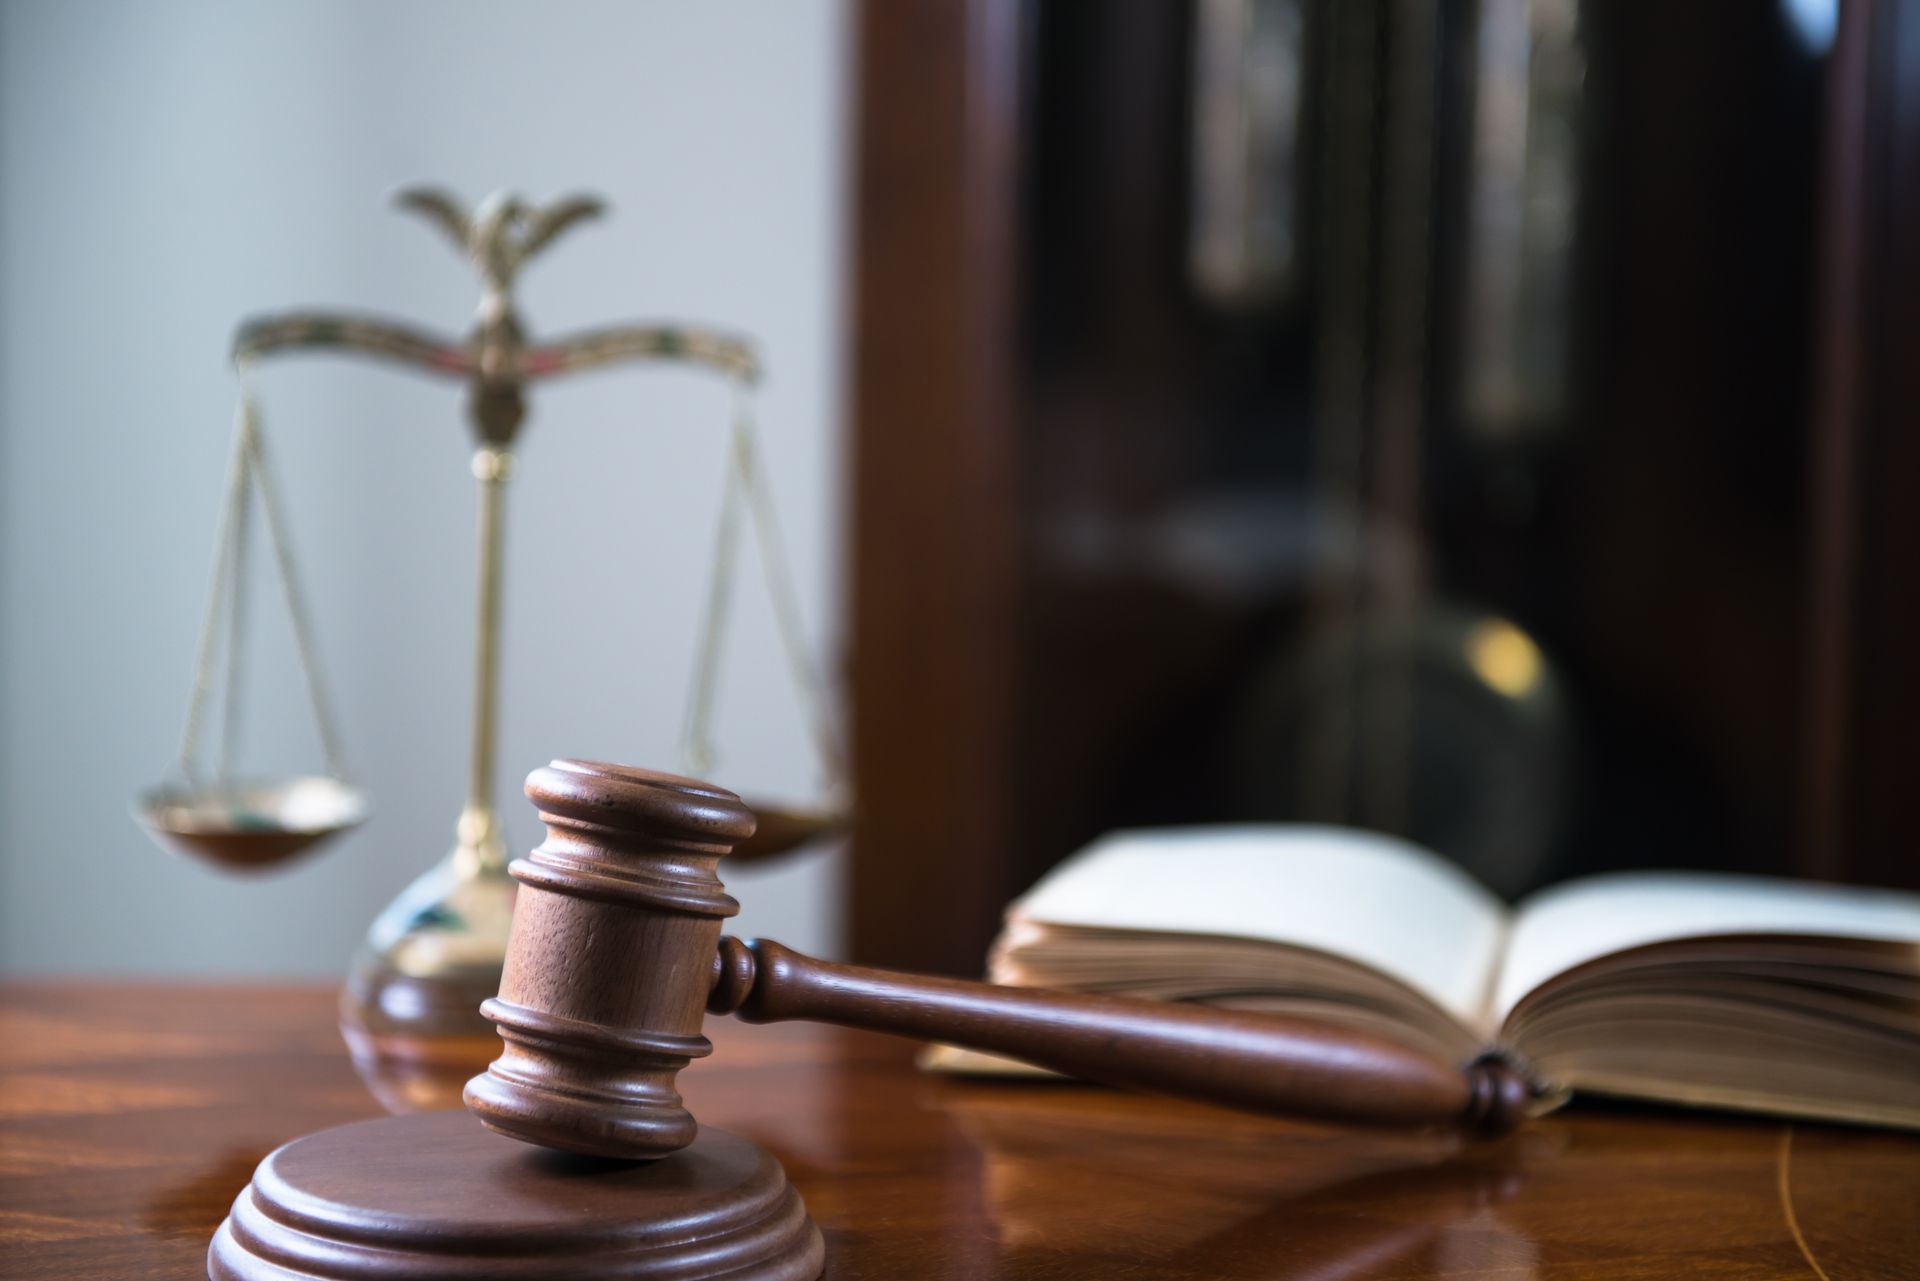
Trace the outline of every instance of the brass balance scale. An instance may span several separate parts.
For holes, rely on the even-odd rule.
[[[757,445],[750,397],[760,371],[752,348],[738,339],[684,325],[618,324],[539,344],[528,341],[513,307],[512,286],[522,266],[572,225],[603,213],[599,200],[576,195],[539,208],[498,193],[468,212],[443,191],[419,188],[400,192],[398,204],[429,219],[469,258],[484,284],[477,323],[465,342],[384,318],[305,310],[244,322],[233,345],[241,397],[213,577],[198,645],[188,712],[174,775],[137,799],[137,817],[162,844],[234,870],[275,867],[365,821],[368,804],[347,773],[315,653],[311,623],[267,458],[250,372],[256,359],[285,351],[329,350],[369,355],[467,384],[479,495],[478,570],[470,771],[452,851],[410,885],[376,918],[352,963],[341,1001],[341,1027],[363,1076],[389,1108],[404,1110],[457,1103],[460,1084],[497,1049],[497,1038],[476,1007],[498,990],[514,891],[493,797],[503,501],[529,384],[566,374],[645,360],[704,366],[728,380],[734,392],[718,527],[680,752],[687,772],[706,775],[716,764],[711,731],[722,647],[743,512],[752,526],[791,679],[808,720],[822,783],[820,799],[801,805],[753,802],[761,827],[735,858],[767,858],[843,830],[849,813],[844,767],[821,681],[806,651],[797,602]],[[238,706],[252,499],[263,513],[326,763],[325,774],[253,781],[233,773],[230,758]],[[224,648],[223,727],[211,773],[201,758],[218,652]]]

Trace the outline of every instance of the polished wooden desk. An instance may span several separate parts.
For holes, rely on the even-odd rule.
[[[827,1237],[829,1277],[858,1278],[1394,1278],[1831,1278],[1920,1278],[1920,1137],[1639,1109],[1579,1109],[1551,1118],[1503,1143],[1456,1154],[1439,1138],[1344,1133],[1084,1087],[934,1080],[911,1068],[912,1047],[865,1034],[802,1026],[749,1027],[718,1019],[708,1025],[717,1053],[680,1078],[695,1115],[763,1142],[779,1155]],[[202,1277],[207,1239],[260,1158],[275,1145],[316,1128],[379,1114],[337,1038],[332,989],[61,984],[0,987],[0,1276],[30,1278]]]

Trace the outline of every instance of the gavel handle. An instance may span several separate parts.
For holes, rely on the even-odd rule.
[[[1497,1059],[1481,1059],[1464,1069],[1427,1057],[1383,1038],[1295,1019],[1192,1005],[1012,987],[901,973],[816,960],[774,942],[724,937],[716,956],[708,1009],[753,1023],[798,1020],[836,1024],[989,1050],[1081,1078],[1262,1112],[1394,1126],[1455,1126],[1487,1137],[1507,1132],[1524,1117],[1530,1089],[1513,1068]]]

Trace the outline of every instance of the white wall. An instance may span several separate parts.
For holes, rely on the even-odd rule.
[[[211,556],[234,394],[224,355],[241,316],[303,304],[349,304],[464,331],[478,293],[470,271],[431,230],[384,205],[395,185],[430,178],[471,197],[505,186],[538,200],[581,188],[607,196],[613,216],[577,229],[527,270],[519,296],[536,334],[640,315],[710,320],[758,337],[770,372],[761,401],[767,448],[810,627],[819,641],[834,627],[845,19],[836,0],[477,3],[472,0],[7,0],[0,4],[0,969],[17,972],[336,975],[375,911],[449,845],[463,786],[470,654],[473,493],[459,391],[384,367],[330,357],[284,357],[262,368],[265,420],[353,765],[377,807],[367,827],[306,863],[261,879],[232,879],[158,850],[128,817],[130,797],[162,774],[175,748]],[[576,755],[671,767],[719,485],[725,391],[712,378],[651,370],[597,375],[537,392],[510,498],[501,786],[511,847],[524,851],[539,832],[518,780],[549,756]],[[722,782],[744,789],[804,795],[815,779],[753,561],[745,562],[724,693]],[[319,758],[270,580],[256,585],[248,757],[259,769],[315,768]],[[839,861],[833,853],[727,879],[748,906],[739,927],[832,954],[838,941]]]

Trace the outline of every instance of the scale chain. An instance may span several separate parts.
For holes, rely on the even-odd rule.
[[[246,441],[252,429],[250,403],[244,393],[236,414],[235,438],[229,464],[213,575],[197,644],[188,710],[178,754],[178,767],[188,782],[197,782],[196,760],[201,726],[210,692],[212,667],[229,585],[233,577],[233,552],[236,527],[245,504],[250,471],[250,453]]]
[[[290,541],[266,459],[262,436],[257,428],[258,418],[257,405],[242,371],[242,392],[248,423],[246,439],[255,484],[286,601],[297,649],[329,774],[343,782],[349,781],[317,660],[308,610],[294,563]]]
[[[801,620],[798,597],[764,471],[760,466],[757,435],[750,417],[743,413],[733,442],[736,464],[740,471],[769,594],[794,686],[806,709],[818,756],[837,804],[844,785],[844,772],[837,738],[831,727],[818,673],[809,656]]]
[[[727,444],[727,463],[702,635],[697,654],[681,755],[693,773],[706,773],[714,763],[711,732],[718,668],[737,553],[739,516],[743,499],[750,519],[784,654],[814,742],[816,754],[833,801],[837,803],[844,788],[843,764],[837,738],[829,722],[819,676],[808,657],[798,600],[772,500],[761,469],[751,395],[745,382],[735,383],[735,407]]]
[[[744,390],[737,390],[734,421],[730,428],[722,493],[700,642],[697,647],[680,754],[689,774],[705,775],[717,764],[712,739],[712,719],[715,701],[719,655],[728,618],[734,567],[737,554],[741,490],[739,471],[734,464],[733,436],[741,430],[740,421],[746,413]]]
[[[241,699],[239,693],[242,677],[247,607],[251,494],[259,486],[251,446],[258,433],[258,420],[243,398],[242,419],[238,449],[243,472],[237,503],[232,514],[227,614],[228,620],[223,705],[223,721],[219,744],[217,779],[223,783],[228,782],[240,732]]]
[[[224,677],[224,717],[218,759],[218,780],[229,781],[232,753],[237,736],[250,498],[257,494],[289,612],[296,647],[330,775],[344,782],[348,780],[335,726],[319,672],[308,613],[295,568],[290,541],[266,460],[257,404],[243,364],[236,369],[240,382],[240,400],[213,577],[198,642],[188,712],[178,755],[179,770],[188,783],[199,783],[200,739],[212,690],[212,675],[223,615],[228,625]]]

